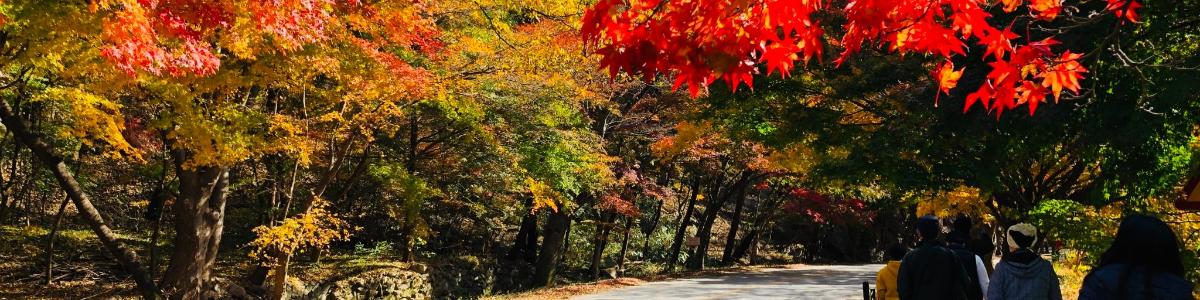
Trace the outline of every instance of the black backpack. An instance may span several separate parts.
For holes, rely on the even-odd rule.
[[[969,280],[966,292],[969,300],[979,300],[983,299],[983,295],[977,270],[976,261],[976,254],[966,248],[965,245],[954,243],[949,245],[946,247],[952,251],[968,276]]]

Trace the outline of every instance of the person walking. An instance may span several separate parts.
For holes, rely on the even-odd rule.
[[[885,253],[885,259],[886,265],[878,271],[876,279],[876,289],[875,296],[876,300],[896,300],[900,299],[898,291],[896,287],[898,274],[901,263],[901,261],[909,250],[904,246],[900,244],[896,244],[889,247]]]
[[[989,283],[989,274],[981,258],[968,248],[967,244],[971,241],[970,234],[972,223],[971,219],[967,215],[960,214],[954,219],[953,226],[954,229],[947,235],[947,248],[953,251],[957,257],[959,262],[967,273],[969,281],[969,285],[967,290],[968,298],[974,300],[981,300],[986,294]]]
[[[1024,223],[1020,223],[1009,227],[1007,234],[1007,241],[1010,253],[1002,258],[992,275],[989,287],[986,294],[988,300],[1016,299],[1026,300],[1061,300],[1062,296],[1059,284],[1059,280],[1051,264],[1031,250],[1037,240],[1037,231],[1034,226]]]
[[[968,248],[978,256],[980,257],[984,265],[986,271],[989,276],[994,273],[993,259],[996,248],[992,240],[991,226],[983,222],[976,231],[977,233],[968,245]]]
[[[1193,285],[1185,279],[1184,268],[1181,260],[1178,240],[1171,228],[1161,220],[1152,217],[1135,215],[1126,217],[1121,223],[1114,241],[1101,257],[1098,264],[1085,278],[1079,293],[1079,300],[1103,299],[1193,299]]]
[[[897,291],[901,300],[922,300],[926,299],[941,300],[963,300],[968,299],[967,292],[969,279],[966,271],[959,262],[954,252],[944,246],[938,239],[941,227],[936,216],[928,215],[920,218],[916,221],[917,233],[920,240],[918,245],[904,257],[900,264],[897,281]]]

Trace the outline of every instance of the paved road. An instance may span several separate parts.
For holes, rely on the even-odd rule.
[[[600,293],[572,298],[581,300],[626,299],[862,299],[862,281],[874,282],[874,275],[883,265],[866,265],[801,266],[784,269],[766,269],[754,272],[724,275],[715,277],[681,279],[643,284],[638,286],[608,290]]]

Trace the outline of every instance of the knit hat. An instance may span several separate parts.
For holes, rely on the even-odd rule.
[[[1032,225],[1025,223],[1020,223],[1009,227],[1007,241],[1009,245],[1021,248],[1027,248],[1032,246],[1037,240],[1037,229]]]

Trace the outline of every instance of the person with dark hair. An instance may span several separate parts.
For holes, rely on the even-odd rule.
[[[966,271],[959,262],[953,251],[944,247],[938,239],[941,227],[937,218],[931,215],[927,215],[918,219],[916,225],[920,243],[903,258],[900,264],[897,281],[897,291],[901,300],[921,300],[925,299],[948,300],[957,300],[968,299],[967,292],[969,279]]]
[[[878,271],[876,279],[876,300],[896,300],[900,298],[896,288],[897,282],[897,276],[900,267],[901,261],[908,252],[908,248],[900,244],[894,244],[887,249],[885,253],[884,259],[886,263],[885,267]]]
[[[991,238],[990,227],[985,223],[980,223],[978,230],[973,231],[977,234],[972,235],[973,223],[971,218],[964,214],[959,214],[955,219],[953,232],[951,234],[951,238],[957,237],[964,241],[966,248],[980,258],[984,267],[985,273],[990,275],[994,271],[992,263],[995,247]]]
[[[1184,268],[1181,260],[1178,240],[1171,228],[1159,219],[1153,217],[1136,215],[1127,217],[1122,221],[1113,242],[1100,258],[1098,265],[1085,277],[1078,299],[1193,299],[1193,285],[1185,279]]]
[[[969,281],[969,285],[967,291],[969,299],[976,300],[981,300],[986,294],[989,283],[989,274],[981,258],[968,248],[967,244],[970,242],[970,232],[972,225],[971,219],[967,215],[960,214],[955,219],[953,223],[953,230],[948,234],[947,239],[946,247],[954,252],[957,257],[959,262],[967,273]]]
[[[976,232],[975,238],[971,239],[971,240],[967,247],[974,253],[981,258],[986,271],[989,276],[994,273],[993,259],[994,253],[996,249],[992,239],[991,227],[985,223],[980,225]]]
[[[954,219],[952,223],[952,229],[947,238],[949,240],[958,240],[965,241],[970,239],[970,232],[973,226],[973,222],[971,218],[965,214],[959,213]]]
[[[1037,239],[1037,231],[1034,226],[1024,223],[1020,223],[1009,227],[1007,234],[1007,242],[1010,250],[1009,254],[1004,256],[992,275],[991,281],[987,293],[987,300],[1015,299],[1028,300],[1061,300],[1062,296],[1059,284],[1059,280],[1051,264],[1031,250]]]

